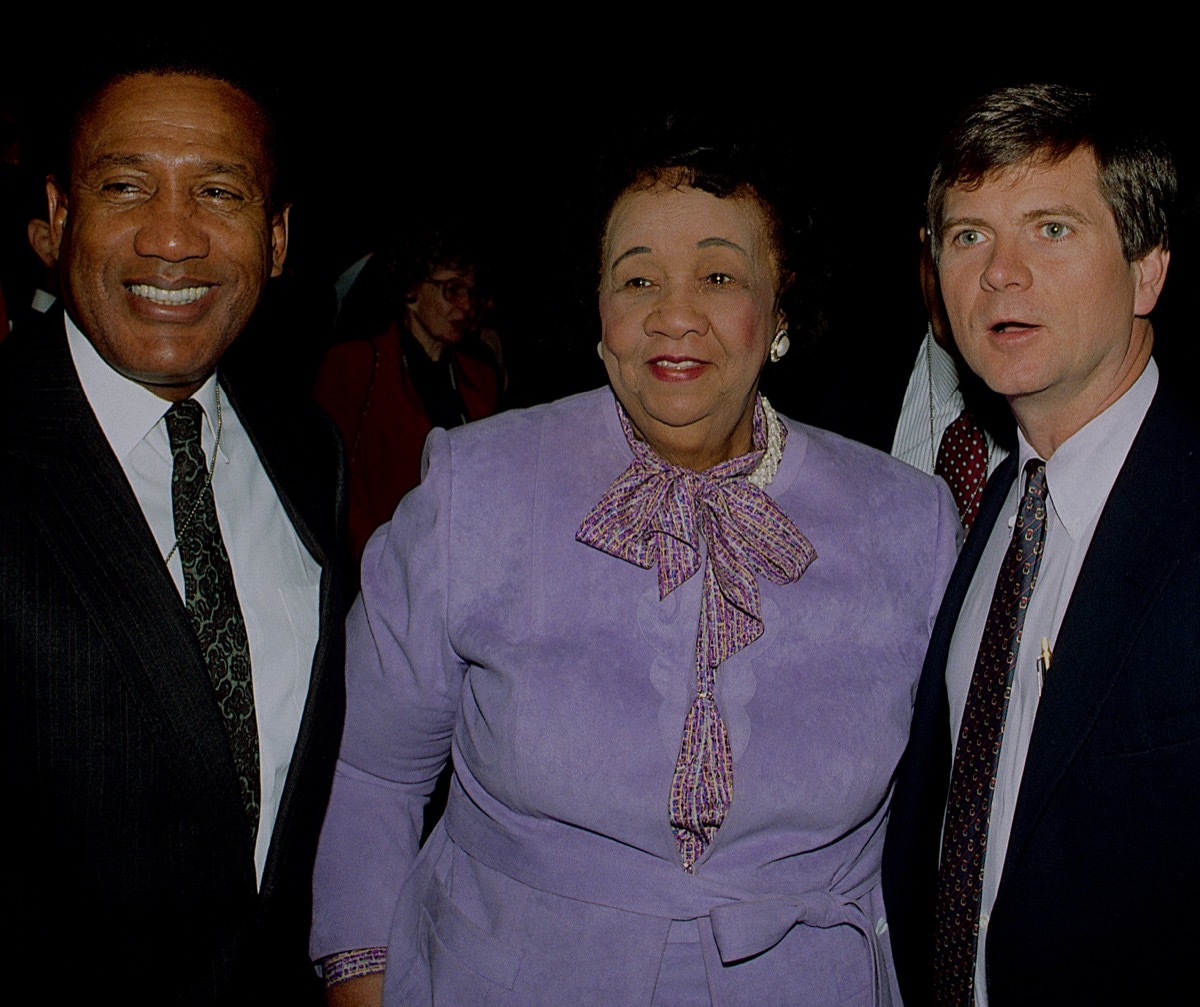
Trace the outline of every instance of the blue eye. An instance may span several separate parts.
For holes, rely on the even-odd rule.
[[[972,229],[968,229],[958,233],[955,237],[956,244],[968,247],[978,244],[983,240],[983,235],[979,231]]]
[[[1042,224],[1041,230],[1044,236],[1053,240],[1060,240],[1066,236],[1070,231],[1069,226],[1059,221],[1052,221]]]

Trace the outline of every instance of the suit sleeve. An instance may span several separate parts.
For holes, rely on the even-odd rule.
[[[403,500],[392,521],[373,536],[364,553],[362,591],[347,620],[346,723],[329,808],[321,837],[314,878],[314,916],[310,950],[314,959],[342,950],[386,946],[398,894],[418,852],[424,806],[449,755],[465,667],[450,645],[447,622],[452,467],[448,440],[443,430],[434,430],[426,447],[427,474],[420,486]]]
[[[931,586],[930,607],[928,615],[929,629],[931,634],[940,609],[942,600],[964,538],[958,511],[950,491],[946,484],[940,478],[936,480],[938,511],[937,536],[932,566],[933,581]]]

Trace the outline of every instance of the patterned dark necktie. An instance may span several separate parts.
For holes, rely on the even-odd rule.
[[[978,513],[981,496],[987,477],[988,450],[984,433],[968,410],[964,409],[945,431],[938,449],[934,474],[943,478],[950,488],[958,509],[964,531],[969,531]]]
[[[202,406],[190,399],[174,404],[165,415],[173,460],[172,489],[173,515],[184,579],[186,605],[207,666],[212,686],[224,721],[252,835],[257,832],[260,804],[260,778],[258,740],[247,634],[234,583],[230,561],[222,539],[201,440]]]
[[[1046,532],[1046,464],[1036,457],[1025,465],[1026,487],[1009,545],[995,587],[969,689],[953,761],[938,877],[934,963],[936,1004],[966,1007],[974,1002],[974,984],[983,875],[987,846],[989,819],[1008,702],[1027,608],[1036,582]]]

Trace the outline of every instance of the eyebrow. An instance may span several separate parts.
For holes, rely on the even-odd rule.
[[[647,254],[651,252],[650,248],[646,246],[635,246],[630,248],[617,257],[612,263],[610,269],[614,269],[625,259],[631,256],[641,254]]]
[[[102,155],[88,165],[86,170],[102,170],[112,168],[139,168],[151,162],[152,158],[147,155],[139,153],[121,153],[115,152]],[[193,165],[203,174],[212,174],[229,175],[247,179],[252,179],[253,175],[248,165],[242,162],[236,162],[212,160],[202,160]]]
[[[1069,205],[1053,207],[1037,208],[1022,214],[1021,219],[1023,223],[1028,223],[1038,219],[1049,218],[1064,218],[1083,223],[1090,223],[1091,219],[1079,210]],[[954,217],[943,222],[940,233],[944,234],[954,229],[964,227],[975,228],[988,226],[988,221],[981,218],[961,217]]]
[[[719,237],[710,237],[700,240],[697,244],[697,248],[720,247],[727,247],[735,250],[744,256],[750,258],[746,250],[736,243],[727,239]]]
[[[1030,222],[1036,219],[1049,217],[1054,218],[1068,218],[1083,223],[1089,223],[1091,219],[1075,207],[1068,205],[1035,209],[1024,214],[1022,219],[1026,222]]]
[[[981,218],[959,217],[955,217],[944,220],[941,226],[941,233],[944,234],[956,228],[963,227],[981,227],[986,226],[986,221]]]
[[[727,239],[719,237],[708,237],[697,242],[696,247],[700,249],[711,247],[727,247],[733,249],[749,259],[749,255],[746,250],[736,243]],[[624,252],[615,259],[610,268],[615,269],[618,264],[628,257],[640,254],[649,254],[652,250],[647,246],[634,246]]]

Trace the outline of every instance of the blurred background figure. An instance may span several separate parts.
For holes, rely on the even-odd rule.
[[[991,391],[964,365],[952,339],[925,228],[920,228],[920,287],[928,319],[926,334],[919,347],[904,397],[890,454],[925,472],[943,477],[953,493],[964,529],[968,533],[976,516],[988,476],[1009,454],[1016,434],[1005,400]]]
[[[319,371],[314,396],[341,429],[348,455],[350,486],[349,539],[355,566],[372,531],[389,519],[403,495],[419,483],[422,448],[432,427],[451,428],[495,413],[504,385],[498,338],[481,336],[482,313],[487,304],[481,283],[480,258],[468,233],[455,224],[411,229],[387,249],[370,257],[353,281],[339,311],[337,333],[342,340],[329,351]]]
[[[43,312],[54,302],[57,289],[55,261],[46,214],[45,167],[36,163],[30,151],[38,146],[31,142],[15,103],[0,94],[0,303],[6,306],[6,319],[0,320],[0,340],[34,314]]]

